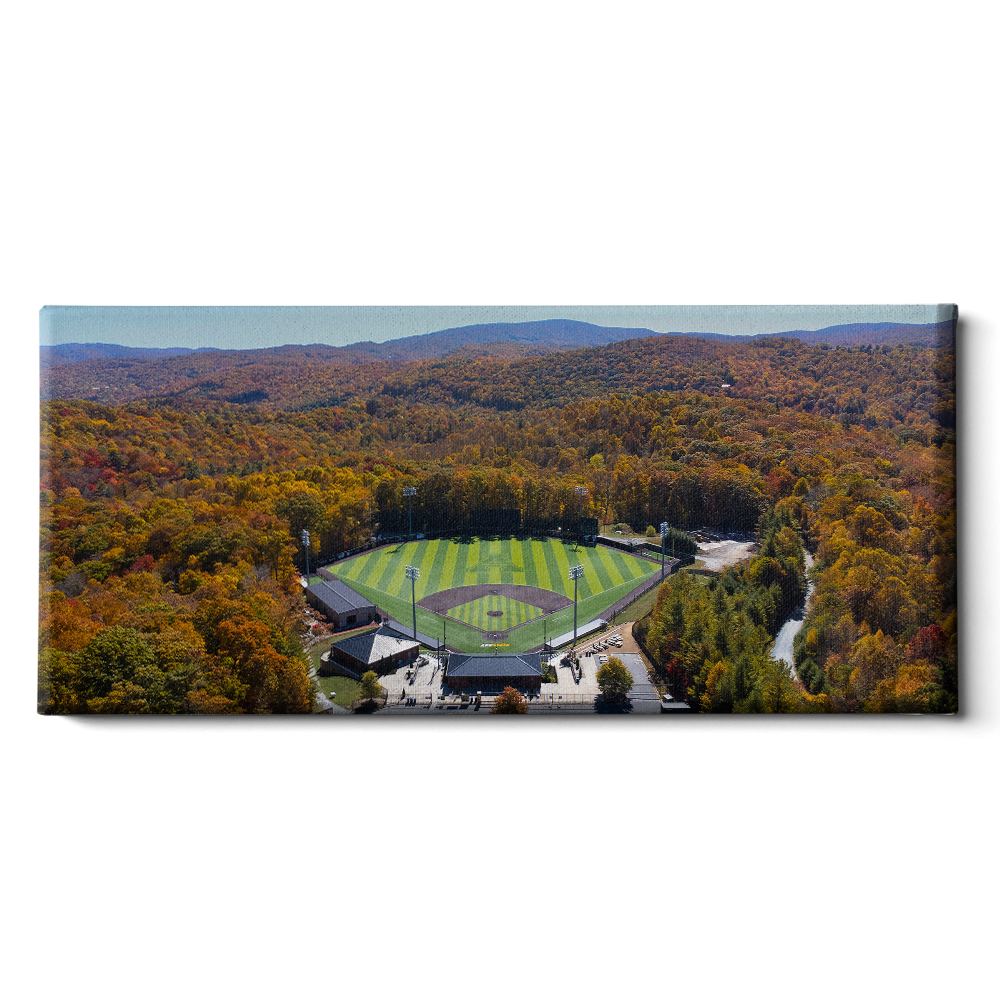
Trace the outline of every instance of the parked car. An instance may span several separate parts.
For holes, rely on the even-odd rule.
[[[599,662],[603,664],[607,662],[609,658],[607,655],[601,655],[599,658]]]

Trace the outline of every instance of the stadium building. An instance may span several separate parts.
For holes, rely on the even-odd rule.
[[[370,600],[357,593],[340,580],[322,581],[307,588],[305,592],[307,602],[317,609],[339,628],[370,624],[376,620],[377,610]]]
[[[500,693],[505,687],[512,687],[524,693],[539,693],[542,681],[543,673],[540,653],[493,655],[455,653],[450,655],[445,681],[454,692],[466,692]]]
[[[380,673],[387,673],[416,658],[419,652],[419,643],[389,628],[383,626],[375,630],[345,638],[332,644],[330,651],[321,658],[320,674],[327,676],[337,672],[337,666],[345,667],[349,673],[359,676],[370,669]]]

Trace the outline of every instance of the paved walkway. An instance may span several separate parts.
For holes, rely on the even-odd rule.
[[[415,699],[416,706],[425,710],[442,699],[442,684],[443,672],[436,657],[425,654],[420,658],[428,661],[422,665],[415,667],[402,666],[393,674],[381,676],[379,681],[387,693],[386,711],[407,707],[410,703],[409,699]],[[408,671],[411,676],[407,678]]]

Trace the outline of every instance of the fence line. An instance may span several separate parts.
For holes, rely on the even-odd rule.
[[[459,695],[435,696],[431,694],[408,695],[404,694],[399,700],[387,703],[381,712],[387,714],[439,711],[476,711],[489,713],[498,698],[498,694],[469,695],[465,700]],[[523,696],[529,711],[542,710],[551,711],[563,708],[576,709],[594,709],[596,702],[596,694],[570,693],[544,693]]]
[[[597,696],[593,693],[567,692],[549,692],[525,694],[521,692],[525,702],[530,707],[541,705],[580,704],[593,704]],[[492,692],[481,696],[469,695],[465,703],[474,704],[478,701],[483,705],[492,706],[502,694]],[[450,703],[461,703],[461,696],[452,694],[442,697],[437,700],[442,705]],[[429,699],[432,696],[423,696]]]

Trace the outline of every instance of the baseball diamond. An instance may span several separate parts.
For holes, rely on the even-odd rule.
[[[396,619],[409,622],[414,612],[410,598],[414,596],[418,629],[461,651],[479,650],[485,633],[506,632],[513,653],[542,646],[543,639],[573,629],[574,582],[569,575],[570,566],[583,566],[583,574],[577,582],[577,613],[581,622],[592,619],[659,572],[659,565],[627,552],[604,546],[581,546],[567,539],[508,537],[481,537],[471,541],[448,538],[415,541],[374,550],[327,567],[340,579]],[[420,570],[414,584],[406,577],[407,565]],[[503,615],[488,615],[489,611],[502,611]]]

